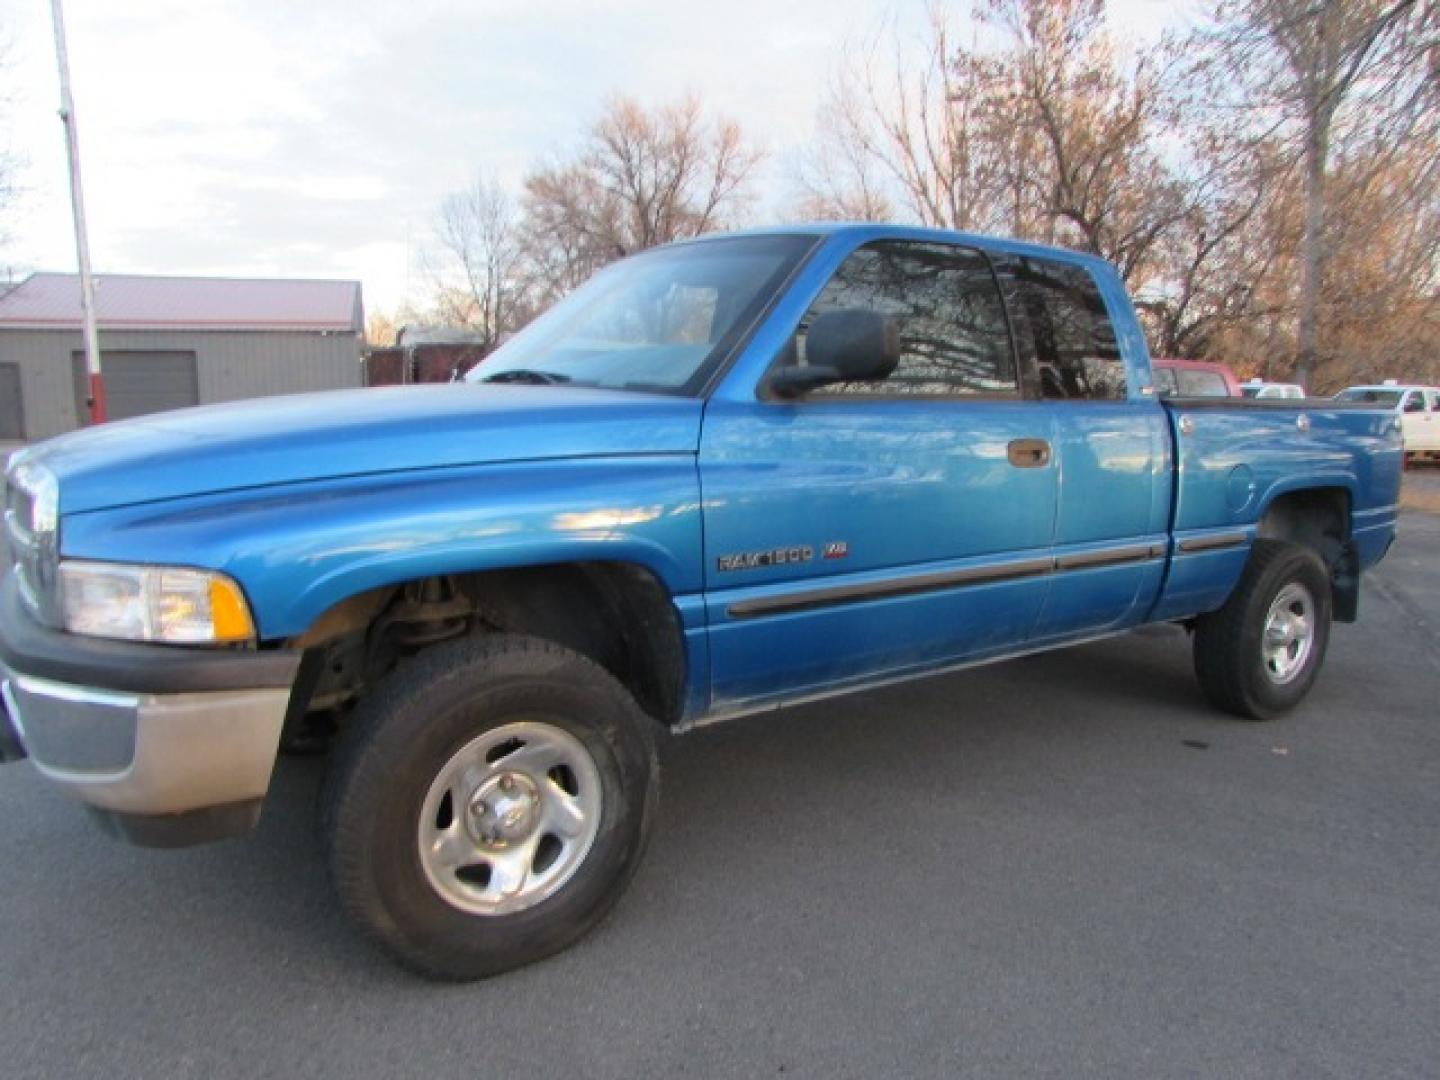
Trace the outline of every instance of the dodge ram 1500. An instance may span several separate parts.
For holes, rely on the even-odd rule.
[[[711,237],[649,251],[612,265],[486,359],[460,384],[323,393],[178,411],[86,429],[28,448],[8,468],[4,522],[15,561],[0,590],[1,750],[34,766],[117,834],[144,845],[179,845],[240,834],[256,823],[281,745],[333,738],[320,816],[333,879],[348,915],[403,963],[440,978],[490,975],[560,950],[602,919],[634,872],[656,812],[658,735],[725,718],[1173,621],[1192,630],[1195,673],[1211,702],[1236,716],[1265,721],[1296,707],[1316,682],[1334,620],[1355,620],[1362,571],[1383,557],[1394,535],[1403,448],[1394,412],[1340,402],[1158,398],[1142,331],[1116,272],[1091,256],[989,238],[897,227],[837,226]]]

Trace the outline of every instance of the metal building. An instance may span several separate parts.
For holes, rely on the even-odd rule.
[[[167,409],[268,395],[362,386],[363,315],[360,283],[352,281],[278,280],[96,275],[96,302],[109,417],[119,419]],[[37,272],[0,298],[0,442],[38,440],[84,425],[88,417],[78,275]]]

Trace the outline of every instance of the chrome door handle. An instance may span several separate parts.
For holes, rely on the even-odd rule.
[[[1051,459],[1051,446],[1046,440],[1034,438],[1012,440],[1008,445],[1008,461],[1017,468],[1035,468],[1047,466]]]

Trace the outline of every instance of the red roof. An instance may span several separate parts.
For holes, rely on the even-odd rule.
[[[359,281],[202,278],[104,274],[95,277],[97,319],[101,329],[302,330],[359,332],[363,329]],[[74,274],[35,273],[0,299],[0,328],[73,328],[81,325],[79,276]]]

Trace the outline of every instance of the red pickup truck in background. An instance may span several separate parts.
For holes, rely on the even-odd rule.
[[[1152,362],[1154,381],[1158,394],[1162,397],[1242,397],[1243,392],[1238,379],[1227,365],[1213,362],[1172,358],[1157,358]]]

